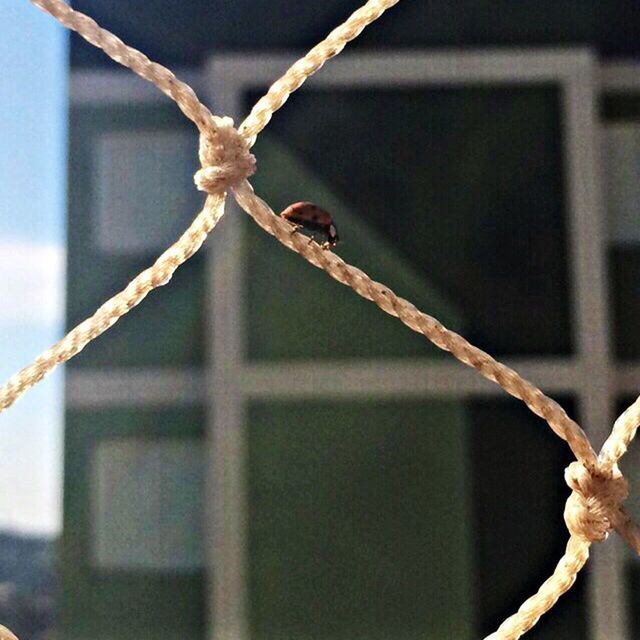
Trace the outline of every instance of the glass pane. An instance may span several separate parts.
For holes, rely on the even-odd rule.
[[[179,513],[193,524],[202,514],[196,514],[197,505],[181,504],[177,494],[189,498],[201,484],[199,469],[187,462],[186,451],[197,445],[201,450],[205,417],[201,409],[177,407],[168,410],[109,408],[67,411],[65,439],[65,478],[65,505],[61,560],[63,583],[63,602],[62,637],[73,640],[125,638],[140,638],[144,640],[161,637],[170,640],[205,637],[205,583],[203,571],[195,567],[170,569],[167,562],[186,558],[177,547],[175,557],[169,558],[170,549],[160,546],[159,532],[152,529],[151,520],[162,525],[175,524]],[[152,547],[135,567],[123,566],[121,554],[115,557],[113,544],[122,543],[125,533],[130,534],[130,552],[138,552],[146,542]],[[148,504],[141,506],[150,526],[146,529],[143,515],[139,513],[127,523],[121,521],[133,501],[159,499],[168,511],[159,513]],[[110,493],[106,511],[101,515],[95,500],[97,488],[107,486],[96,477],[110,474],[114,492]],[[94,526],[102,522],[113,528],[119,521],[125,530],[116,534],[115,540],[107,541]],[[96,550],[100,559],[109,561],[110,567],[96,568]],[[178,527],[164,527],[164,534],[175,533]],[[175,452],[175,445],[181,443],[183,448],[181,452]],[[135,456],[143,466],[130,464]],[[110,455],[119,448],[120,455],[115,459]],[[161,459],[164,467],[161,473],[158,464]],[[152,481],[161,482],[160,486],[149,485]],[[144,442],[141,448],[130,444]],[[115,473],[122,473],[124,477],[114,478]],[[168,455],[172,449],[178,456]]]
[[[640,335],[637,329],[640,319],[640,220],[638,181],[640,174],[640,94],[607,95],[603,101],[602,111],[604,122],[604,175],[606,179],[606,207],[609,225],[609,268],[612,305],[614,348],[618,359],[634,359],[640,357]]]
[[[252,638],[360,638],[375,639],[444,638],[469,639],[473,637],[471,532],[469,475],[466,467],[468,426],[465,413],[457,404],[444,401],[273,402],[252,403],[249,413],[249,578]]]
[[[198,167],[194,151],[197,147],[197,133],[178,130],[165,131],[152,129],[144,131],[111,131],[98,135],[94,141],[94,160],[96,167],[96,216],[94,241],[102,251],[116,253],[145,253],[151,251],[160,252],[174,242],[185,229],[199,209],[202,199],[193,182],[193,175]]]
[[[295,200],[311,200],[332,212],[342,240],[335,251],[415,301],[420,308],[458,327],[489,351],[499,354],[568,354],[572,349],[566,243],[561,117],[557,88],[550,86],[507,86],[397,90],[302,91],[270,122],[269,131],[258,139],[255,149],[262,170],[255,175],[256,189],[278,212]],[[256,231],[249,234],[248,276],[250,325],[249,352],[253,358],[411,356],[434,354],[419,338],[401,337],[385,327],[385,320],[333,283],[326,283],[298,259],[292,259]],[[272,338],[275,328],[280,327],[280,338]]]
[[[557,437],[543,420],[531,413],[521,402],[504,397],[472,400],[466,404],[469,422],[473,516],[475,588],[476,613],[479,624],[476,637],[484,637],[495,630],[501,622],[516,611],[527,597],[532,595],[551,574],[563,554],[569,535],[564,524],[563,511],[570,491],[564,482],[564,470],[574,459],[566,443]],[[561,597],[551,613],[542,617],[530,635],[537,640],[581,640],[587,636],[588,611],[585,584],[588,575],[583,572],[568,594]],[[576,404],[569,399],[559,398],[560,402],[571,416],[576,416]]]
[[[197,213],[203,200],[190,179],[184,177],[197,165],[197,142],[190,124],[172,107],[115,107],[78,107],[70,111],[70,133],[69,236],[67,321],[70,328],[93,313],[97,306],[121,289],[142,270],[150,266],[162,249],[174,241]],[[178,271],[169,285],[151,293],[144,303],[110,329],[108,339],[98,339],[68,365],[73,368],[92,367],[197,365],[204,361],[204,272],[202,255],[196,255]],[[136,169],[125,181],[126,166]],[[171,155],[172,139],[181,141]],[[181,167],[178,175],[173,174],[173,167]],[[128,216],[137,220],[129,225]],[[168,172],[176,179],[169,181]]]
[[[204,450],[199,440],[170,438],[158,439],[128,437],[102,440],[95,449],[92,466],[93,478],[93,560],[96,568],[111,570],[140,570],[189,571],[204,566],[202,538],[203,534]]]

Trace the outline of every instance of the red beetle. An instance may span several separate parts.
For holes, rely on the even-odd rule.
[[[327,212],[311,202],[298,202],[288,206],[285,210],[280,213],[281,217],[293,225],[293,233],[303,228],[310,233],[310,242],[316,239],[314,234],[319,233],[327,239],[321,245],[323,249],[328,249],[333,247],[339,240],[336,227],[331,215]]]

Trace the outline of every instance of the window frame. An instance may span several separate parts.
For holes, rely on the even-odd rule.
[[[602,380],[609,378],[609,344],[602,204],[597,151],[596,62],[588,51],[519,50],[515,51],[344,53],[304,85],[321,90],[345,87],[462,86],[472,84],[517,84],[556,83],[560,86],[568,221],[570,288],[572,292],[572,327],[575,337],[575,353],[568,359],[533,358],[513,365],[547,391],[557,392],[557,383],[577,397],[583,425],[597,442],[611,425],[611,398]],[[212,467],[219,471],[212,484],[226,510],[216,512],[212,527],[219,534],[212,558],[213,574],[212,596],[216,622],[212,639],[249,638],[246,585],[246,485],[244,441],[245,405],[250,398],[343,395],[377,397],[384,393],[385,369],[403,364],[377,360],[353,363],[347,377],[344,363],[299,363],[253,364],[244,362],[244,337],[249,327],[244,326],[242,232],[236,204],[231,204],[232,213],[215,235],[216,268],[212,270],[209,316],[215,329],[209,351],[209,397],[213,408],[208,427],[213,443]],[[219,111],[240,120],[244,92],[270,83],[297,59],[293,54],[214,56],[205,71],[211,99]],[[595,638],[620,637],[626,627],[622,597],[612,599],[610,593],[623,594],[617,547],[609,545],[592,559],[589,604],[593,612],[592,633]],[[467,397],[475,391],[484,396],[488,388],[470,390],[475,374],[452,362],[434,376],[436,364],[418,361],[410,364],[416,369],[401,376],[406,381],[412,377],[414,382],[393,390],[397,396],[410,392],[417,381],[432,380],[439,388],[421,388],[425,395]],[[610,621],[617,620],[613,632]]]
[[[214,251],[207,251],[206,308],[211,328],[206,369],[98,369],[67,372],[67,407],[207,405],[210,460],[206,503],[207,521],[215,539],[206,551],[211,580],[208,605],[212,621],[208,637],[217,640],[249,638],[246,591],[246,488],[244,439],[245,411],[248,400],[319,396],[464,398],[494,396],[503,391],[456,362],[421,359],[254,363],[244,361],[243,261],[239,212],[230,200],[230,212],[209,240]],[[530,49],[365,52],[343,54],[307,82],[316,89],[345,87],[458,86],[470,84],[557,83],[561,90],[563,142],[569,233],[569,271],[575,352],[569,357],[504,358],[507,364],[551,394],[573,394],[579,407],[580,419],[595,443],[603,441],[611,427],[616,397],[636,392],[640,384],[640,362],[614,363],[610,343],[606,251],[608,243],[604,214],[599,156],[600,123],[597,110],[600,91],[640,86],[637,64],[600,66],[589,49],[570,49]],[[188,78],[207,95],[217,112],[240,119],[244,92],[275,80],[296,58],[294,53],[215,55],[201,72],[187,70]],[[595,550],[590,565],[588,595],[590,636],[597,640],[613,637],[630,639],[625,593],[624,567],[628,556],[615,538]],[[128,73],[76,72],[71,79],[71,101],[78,105],[121,101],[130,104],[160,102],[163,98]]]

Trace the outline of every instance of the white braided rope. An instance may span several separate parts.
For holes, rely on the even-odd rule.
[[[567,480],[573,492],[567,503],[565,519],[571,534],[565,554],[548,580],[486,640],[514,640],[529,630],[571,585],[588,558],[589,545],[594,541],[604,539],[612,529],[618,530],[636,552],[640,553],[640,531],[623,509],[628,488],[616,464],[635,435],[640,419],[640,398],[618,419],[598,458],[580,426],[569,418],[559,405],[522,377],[441,324],[340,258],[302,239],[261,200],[255,195],[246,179],[255,170],[255,161],[248,150],[274,113],[303,82],[398,0],[370,0],[286,72],[256,105],[238,132],[229,119],[213,116],[188,85],[178,80],[172,72],[125,44],[90,18],[72,9],[61,0],[30,0],[111,57],[154,84],[175,101],[201,132],[200,158],[203,166],[196,175],[197,186],[209,193],[204,208],[180,239],[159,257],[153,266],[139,274],[125,289],[101,306],[92,317],[83,322],[0,388],[0,411],[7,409],[17,398],[61,363],[73,357],[93,339],[105,331],[155,288],[167,283],[177,268],[197,251],[223,214],[226,191],[231,188],[240,206],[264,229],[307,260],[428,339],[524,402],[537,415],[545,419],[556,434],[567,441],[577,459],[567,470]],[[13,640],[9,631],[0,626],[0,633]]]
[[[41,354],[29,365],[12,376],[0,389],[0,412],[6,410],[24,393],[40,381],[57,367],[79,353],[88,343],[102,334],[139,303],[154,289],[167,284],[178,267],[191,257],[201,246],[207,236],[223,215],[224,207],[224,195],[207,196],[204,208],[180,239],[160,256],[153,265],[136,276],[123,290],[101,305],[93,315],[75,327],[62,339]]]

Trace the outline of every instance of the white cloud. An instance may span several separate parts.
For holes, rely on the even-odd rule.
[[[57,532],[60,528],[62,511],[61,504],[63,476],[63,425],[62,376],[56,372],[31,391],[7,412],[0,414],[0,450],[4,453],[0,474],[0,532],[4,529],[36,534]]]
[[[49,325],[62,322],[64,305],[64,283],[65,253],[61,245],[46,243],[38,243],[21,240],[0,239],[0,323],[5,324],[26,323],[34,325]]]

